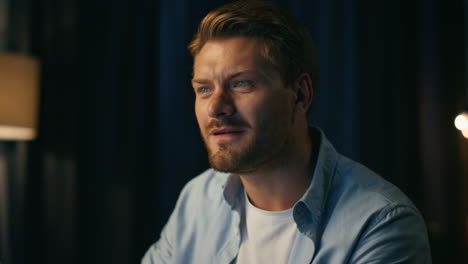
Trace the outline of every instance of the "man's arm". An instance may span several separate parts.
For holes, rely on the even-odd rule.
[[[163,229],[161,233],[160,239],[150,247],[144,256],[142,260],[141,264],[157,264],[172,263],[173,247],[172,240],[172,236],[174,233],[174,214],[173,212],[166,226]]]
[[[189,195],[192,189],[193,181],[191,181],[185,185],[179,196],[174,209],[170,216],[168,221],[162,231],[159,240],[150,247],[143,258],[141,264],[157,264],[174,263],[177,246],[178,237],[182,235],[181,231],[187,224],[186,219],[187,212],[190,212],[188,203],[189,199]]]
[[[382,211],[369,225],[369,226],[363,233],[350,260],[349,264],[391,264],[395,263],[426,264],[432,263],[427,233],[423,218],[415,209],[408,206],[403,206],[391,206],[386,210]]]

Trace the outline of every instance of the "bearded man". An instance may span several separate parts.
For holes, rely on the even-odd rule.
[[[194,59],[192,84],[196,95],[195,111],[201,133],[208,151],[211,168],[192,180],[184,187],[173,212],[159,239],[144,256],[142,263],[311,263],[318,264],[365,263],[431,263],[427,233],[423,218],[411,201],[397,188],[365,167],[337,153],[320,129],[309,127],[308,116],[319,74],[315,49],[308,30],[288,13],[271,4],[258,1],[240,1],[225,5],[209,13],[203,20],[189,47]]]

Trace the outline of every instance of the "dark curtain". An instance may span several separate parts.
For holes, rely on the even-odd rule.
[[[26,48],[43,62],[39,137],[28,145],[24,228],[15,263],[138,263],[147,248],[156,240],[174,205],[180,190],[187,181],[207,168],[206,154],[199,133],[193,109],[194,96],[190,85],[192,59],[186,47],[202,17],[210,10],[227,1],[151,0],[104,0],[100,1],[80,0],[15,0],[9,9],[12,20],[27,22],[27,27],[20,23],[10,23],[9,49]],[[378,1],[315,0],[311,1],[273,1],[289,10],[308,26],[317,44],[321,68],[320,85],[317,89],[311,123],[321,127],[339,151],[367,165],[406,192],[425,216],[430,233],[435,263],[466,263],[466,242],[468,141],[453,127],[453,118],[466,102],[465,60],[464,8],[462,0]],[[28,33],[16,37],[15,32]]]

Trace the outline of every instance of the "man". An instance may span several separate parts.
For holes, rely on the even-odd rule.
[[[365,167],[337,153],[320,129],[308,127],[308,115],[318,78],[317,60],[312,40],[306,28],[289,15],[271,4],[257,1],[242,1],[229,4],[211,12],[204,18],[189,48],[194,57],[194,73],[192,83],[196,96],[195,111],[201,133],[207,148],[212,168],[190,181],[183,190],[172,214],[159,239],[144,256],[142,263],[311,263],[329,264],[352,263],[431,263],[427,234],[423,219],[413,204],[395,187]]]

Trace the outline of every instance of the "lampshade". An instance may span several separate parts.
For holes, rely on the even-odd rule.
[[[36,134],[38,105],[39,89],[39,64],[37,60],[31,57],[6,53],[0,53],[0,140],[30,140],[35,138]]]

